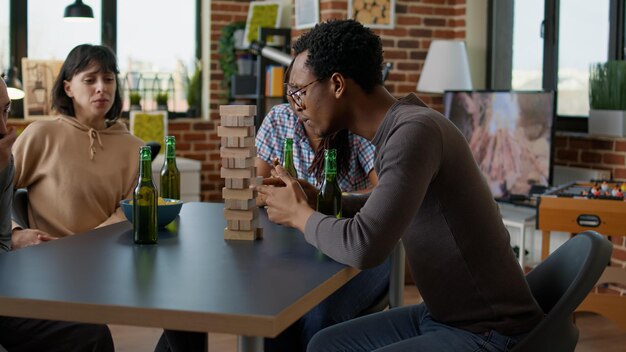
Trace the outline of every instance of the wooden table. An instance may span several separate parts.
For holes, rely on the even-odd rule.
[[[576,198],[564,198],[548,196],[541,196],[538,208],[538,227],[542,234],[542,260],[549,256],[550,231],[559,231],[573,233],[577,233],[589,230],[595,231],[603,235],[619,237],[626,236],[626,202],[611,200]],[[598,292],[591,292],[576,310],[578,311],[586,311],[598,313],[608,318],[626,331],[626,297],[615,294],[609,294]],[[622,268],[611,266],[606,268],[597,284],[615,283],[626,285],[626,271]]]
[[[320,255],[316,249],[307,243],[299,231],[270,223],[264,211],[260,211],[264,237],[261,241],[224,241],[223,236],[224,223],[222,203],[185,203],[179,218],[167,228],[160,231],[158,245],[134,245],[132,241],[132,226],[128,221],[51,242],[0,255],[0,314],[11,316],[154,327],[189,331],[226,333],[255,337],[245,340],[240,350],[262,350],[262,337],[274,337],[357,274],[358,270],[346,267]]]

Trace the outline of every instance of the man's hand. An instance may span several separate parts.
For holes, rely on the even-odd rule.
[[[290,176],[282,166],[276,166],[273,174],[284,183],[284,187],[277,187],[273,185],[257,185],[254,188],[265,201],[265,205],[267,209],[268,217],[273,222],[287,226],[294,227],[304,232],[304,227],[309,217],[314,211],[308,204],[307,196],[299,182]]]
[[[13,249],[18,249],[34,245],[40,244],[40,243],[58,239],[58,238],[51,235],[45,232],[39,230],[33,229],[14,229],[12,233],[12,245]]]
[[[316,187],[303,179],[297,179],[296,181],[299,183],[307,198],[308,204],[311,208],[315,209],[317,205],[317,197],[318,191]],[[273,176],[268,178],[263,178],[263,185],[269,186],[280,187],[285,187],[286,185],[284,181],[280,178],[274,175],[275,171],[271,171],[273,172]],[[266,204],[265,196],[260,193],[257,195],[256,202],[257,206],[265,206]]]
[[[0,170],[4,170],[7,166],[9,162],[11,154],[11,148],[17,137],[16,131],[15,127],[11,127],[7,129],[7,134],[0,138]]]

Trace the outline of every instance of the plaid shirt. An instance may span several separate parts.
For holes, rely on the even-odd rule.
[[[322,185],[317,182],[313,174],[309,174],[308,169],[314,159],[314,152],[307,137],[302,123],[288,104],[281,104],[273,107],[264,119],[262,124],[256,135],[257,156],[271,165],[274,158],[283,159],[283,146],[285,137],[291,137],[294,141],[293,155],[295,167],[299,178],[304,179],[318,188]],[[349,171],[347,175],[340,174],[338,179],[341,190],[345,192],[355,191],[367,188],[369,184],[368,174],[373,168],[375,153],[375,147],[367,140],[359,136],[349,133],[349,138],[352,149],[349,162]]]

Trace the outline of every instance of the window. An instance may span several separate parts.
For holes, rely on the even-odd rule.
[[[10,13],[9,0],[0,0],[0,73],[5,72],[9,68],[10,62],[10,48],[9,25]]]
[[[600,0],[591,2],[584,0],[542,0],[508,1],[490,0],[491,32],[493,38],[490,43],[490,48],[494,55],[501,58],[512,57],[510,67],[491,62],[490,72],[493,77],[503,78],[510,74],[511,81],[509,86],[506,77],[503,82],[492,79],[488,88],[499,88],[504,85],[515,90],[535,90],[540,89],[556,91],[556,129],[564,131],[586,132],[589,108],[588,89],[588,75],[590,64],[624,58],[624,52],[626,33],[624,22],[626,7],[623,0]],[[504,33],[512,29],[512,40],[499,40],[498,33]],[[497,7],[502,4],[508,4],[514,8],[507,13],[506,6]]]
[[[588,80],[589,76],[589,68],[592,63],[608,61],[609,25],[609,0],[592,1],[580,0],[560,0],[560,6],[559,23],[557,101],[557,116],[588,116],[589,110]]]
[[[122,75],[125,94],[131,89],[138,89],[142,97],[142,108],[148,110],[157,108],[155,98],[159,90],[168,92],[168,110],[182,112],[187,110],[185,88],[187,80],[195,68],[196,54],[196,1],[179,1],[175,3],[168,0],[135,0],[133,1],[117,1],[117,57]],[[177,16],[171,16],[174,11]]]
[[[92,9],[94,13],[94,21],[86,22],[69,22],[63,19],[64,9],[72,1],[64,0],[28,0],[27,12],[28,20],[28,46],[27,50],[29,59],[65,59],[71,49],[77,45],[86,43],[95,44],[101,44],[101,12],[100,1],[85,1]]]
[[[526,0],[524,1],[515,1],[514,6],[515,21],[513,27],[513,48],[512,79],[511,86],[513,90],[542,90],[543,69],[543,40],[541,37],[542,22],[544,17],[544,0]]]

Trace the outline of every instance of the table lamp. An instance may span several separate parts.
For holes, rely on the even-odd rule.
[[[442,93],[446,90],[472,90],[472,86],[465,44],[463,41],[455,40],[433,40],[431,44],[424,63],[417,86],[417,91],[429,93]]]

